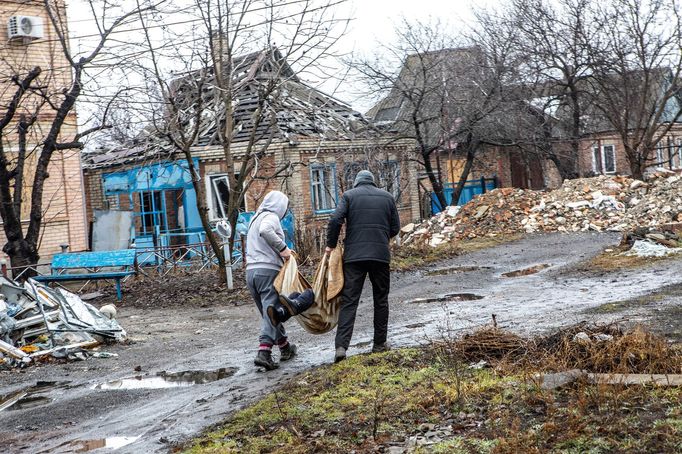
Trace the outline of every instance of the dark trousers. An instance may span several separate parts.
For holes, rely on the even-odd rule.
[[[389,310],[388,305],[388,298],[390,287],[390,271],[388,263],[373,261],[360,261],[358,262],[344,263],[343,267],[344,273],[344,286],[342,294],[342,302],[335,342],[336,347],[348,348],[351,340],[358,306],[366,276],[368,275],[372,285],[374,305],[374,345],[386,342]]]

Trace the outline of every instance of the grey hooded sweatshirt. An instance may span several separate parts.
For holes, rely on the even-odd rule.
[[[280,270],[284,262],[279,253],[286,249],[285,236],[280,223],[281,219],[285,216],[289,201],[287,196],[279,191],[272,191],[266,195],[249,225],[246,244],[246,256],[247,270],[261,268]]]

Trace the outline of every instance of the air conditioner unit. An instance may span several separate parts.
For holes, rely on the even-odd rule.
[[[42,18],[33,16],[22,16],[18,15],[10,17],[8,24],[8,36],[10,40],[18,38],[31,39],[31,40],[36,39],[43,38],[43,22]]]

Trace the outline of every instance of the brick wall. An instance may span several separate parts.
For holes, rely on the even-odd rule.
[[[42,73],[37,82],[47,87],[50,92],[58,94],[71,85],[71,70],[62,53],[60,44],[40,1],[25,1],[5,0],[0,3],[0,36],[5,37],[0,45],[0,111],[4,111],[14,92],[10,78],[15,75],[22,76],[36,66],[42,67]],[[43,201],[43,225],[39,246],[41,261],[48,261],[53,254],[60,251],[59,244],[69,244],[72,251],[85,250],[87,243],[87,234],[80,154],[76,149],[54,153],[49,168],[49,178],[45,181]],[[17,41],[7,42],[7,21],[13,15],[39,16],[43,19],[44,38],[29,42]],[[28,150],[38,150],[44,134],[49,128],[56,112],[43,105],[36,124],[28,138]],[[28,220],[36,152],[26,163],[25,190],[22,194],[22,219]],[[10,161],[17,149],[16,128],[9,128],[2,138]],[[72,113],[65,121],[61,136],[64,141],[70,140],[76,133],[77,117]],[[37,109],[38,98],[27,96],[17,114],[33,115]],[[5,243],[4,231],[0,230],[0,245]],[[59,102],[59,95],[55,95],[54,101]],[[0,258],[7,259],[1,251]]]

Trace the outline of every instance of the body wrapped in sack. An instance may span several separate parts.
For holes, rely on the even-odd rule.
[[[325,254],[316,271],[312,286],[300,272],[294,255],[284,264],[274,282],[275,289],[282,294],[301,293],[306,289],[313,289],[315,296],[315,302],[309,309],[295,317],[305,330],[313,334],[321,334],[331,331],[337,324],[342,301],[343,277],[343,251],[341,247],[336,247],[330,254]]]

